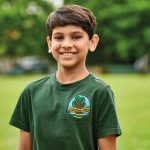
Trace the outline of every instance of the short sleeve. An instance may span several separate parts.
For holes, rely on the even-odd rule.
[[[110,135],[115,135],[117,136],[121,135],[121,130],[119,125],[116,111],[115,107],[114,98],[113,92],[110,87],[107,87],[103,92],[101,96],[101,102],[99,106],[98,123],[98,138],[99,138]]]
[[[29,100],[30,98],[29,93],[27,89],[25,89],[21,94],[15,108],[13,113],[9,122],[9,124],[14,126],[25,131],[30,132],[29,117],[30,105]]]

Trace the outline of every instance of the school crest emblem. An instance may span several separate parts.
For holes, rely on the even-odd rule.
[[[72,116],[76,118],[82,118],[86,116],[87,116],[87,115],[90,111],[90,103],[88,99],[84,96],[80,95],[76,95],[78,96],[73,97],[73,99],[71,99],[68,106],[68,110],[71,116]]]

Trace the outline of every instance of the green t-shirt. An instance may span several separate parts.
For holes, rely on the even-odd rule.
[[[25,131],[30,132],[31,136],[32,149],[35,150],[97,150],[97,139],[105,136],[114,134],[117,136],[121,135],[121,131],[119,126],[114,103],[114,97],[112,91],[108,85],[90,73],[88,76],[81,80],[74,83],[68,84],[62,84],[58,82],[55,78],[55,73],[49,76],[33,82],[26,87],[20,96],[20,97],[9,123],[14,126]]]

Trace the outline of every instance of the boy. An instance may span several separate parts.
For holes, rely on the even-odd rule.
[[[118,122],[114,104],[114,97],[112,91],[108,85],[99,79],[98,79],[91,73],[87,69],[85,64],[88,51],[93,52],[98,44],[99,38],[97,34],[95,34],[96,28],[96,20],[93,14],[87,9],[77,5],[65,5],[55,11],[49,15],[46,23],[49,34],[47,40],[49,51],[53,56],[57,62],[58,67],[56,73],[32,83],[25,88],[20,97],[10,121],[10,124],[20,129],[20,133],[19,150],[75,150],[116,150],[116,136],[122,135]]]

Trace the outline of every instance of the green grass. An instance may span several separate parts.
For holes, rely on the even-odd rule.
[[[115,94],[116,100],[116,106],[121,127],[123,135],[117,139],[118,150],[150,150],[150,129],[149,131],[150,123],[150,75],[143,76],[134,74],[109,74],[99,76],[105,81],[110,84]],[[11,115],[15,106],[20,93],[27,84],[28,83],[36,79],[43,77],[43,75],[32,75],[30,76],[0,76],[0,150],[13,150],[17,149],[18,136],[19,130],[9,125],[8,124]]]
[[[103,76],[103,79],[109,83],[112,87],[115,93],[116,97],[116,103],[118,115],[123,134],[122,136],[118,138],[118,150],[149,150],[150,148],[150,141],[149,143],[150,137],[150,129],[149,131],[150,123],[150,75],[140,76],[142,75],[134,75],[130,74],[132,75],[111,75]]]

